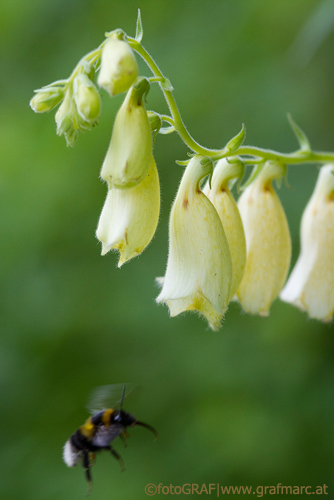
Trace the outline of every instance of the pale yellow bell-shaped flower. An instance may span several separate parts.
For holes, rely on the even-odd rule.
[[[232,300],[237,290],[242,278],[246,262],[246,244],[243,226],[239,210],[232,194],[228,186],[230,180],[242,177],[244,171],[244,167],[240,162],[232,163],[228,163],[226,159],[222,159],[217,162],[214,170],[211,182],[211,190],[208,182],[203,190],[216,209],[221,220],[229,245],[232,261],[232,280],[229,299]]]
[[[213,205],[200,189],[199,183],[202,178],[210,173],[212,168],[211,161],[202,156],[195,156],[190,161],[183,175],[176,198],[171,209],[169,228],[169,249],[167,267],[165,277],[157,280],[163,287],[156,301],[167,304],[172,317],[189,310],[196,310],[206,318],[213,329],[219,328],[228,304],[232,275],[232,265],[230,252],[226,236],[218,214]]]
[[[280,296],[283,301],[291,303],[308,313],[309,317],[328,322],[333,318],[334,308],[334,165],[329,164],[322,167],[312,196],[303,214],[301,225],[301,252],[298,260]]]
[[[128,91],[127,95],[116,117],[108,150],[102,166],[101,177],[108,182],[109,187],[126,188],[132,187],[141,182],[148,172],[151,162],[153,145],[152,140],[151,130],[148,118],[143,102],[143,94],[148,90],[149,84],[146,79],[142,79]]]
[[[102,49],[101,58],[101,65],[97,80],[99,86],[103,87],[111,96],[127,91],[134,82],[138,75],[138,65],[133,51],[127,42],[120,40],[117,38],[109,38],[106,42]]]
[[[279,294],[285,282],[289,267],[291,255],[291,240],[288,225],[285,214],[279,199],[272,185],[273,179],[282,177],[285,173],[285,167],[277,163],[267,162],[260,173],[250,185],[245,189],[238,202],[238,206],[245,231],[247,252],[246,265],[243,276],[237,292],[237,296],[244,310],[249,313],[267,316],[272,303]]]
[[[148,172],[142,182],[135,186],[125,190],[112,187],[108,192],[106,200],[100,217],[96,234],[97,238],[102,242],[102,255],[106,254],[109,250],[114,249],[118,250],[120,255],[118,267],[142,252],[150,242],[154,235],[158,223],[160,206],[160,196],[159,179],[156,165],[152,156],[151,159],[151,164]]]

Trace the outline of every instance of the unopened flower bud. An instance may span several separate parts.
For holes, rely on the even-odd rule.
[[[111,96],[127,91],[134,82],[138,75],[138,65],[134,54],[131,48],[127,42],[114,38],[109,38],[106,42],[102,50],[101,59],[101,66],[97,81],[99,86],[103,87]]]
[[[244,167],[240,162],[232,163],[228,163],[226,159],[221,159],[216,164],[211,182],[211,190],[207,182],[204,192],[215,207],[220,218],[227,238],[231,254],[232,262],[232,280],[230,292],[230,300],[233,298],[241,281],[245,267],[246,261],[246,244],[243,226],[240,214],[237,205],[229,188],[228,184],[230,180],[242,177],[244,172]]]
[[[298,260],[280,296],[283,301],[291,303],[307,312],[309,316],[326,322],[333,318],[334,308],[334,172],[334,165],[328,164],[321,168],[316,187],[303,215],[301,225],[301,252]]]
[[[67,91],[64,99],[55,116],[57,127],[57,135],[64,135],[68,145],[73,146],[78,136],[78,126],[76,123],[76,107],[71,93]]]
[[[62,100],[64,96],[64,92],[62,87],[53,87],[51,86],[44,89],[40,89],[30,101],[30,105],[34,112],[38,113],[42,113],[50,111],[56,107]]]
[[[151,165],[149,170],[144,179],[137,185],[128,189],[119,189],[112,187],[108,192],[107,198],[101,214],[96,234],[98,239],[102,242],[102,256],[112,249],[117,249],[120,253],[118,268],[127,261],[140,254],[150,242],[154,235],[158,223],[160,206],[160,194],[158,173],[154,159],[151,156]]]
[[[277,163],[267,161],[261,172],[245,190],[239,200],[238,205],[245,231],[247,252],[246,265],[241,283],[237,291],[237,296],[244,310],[249,313],[267,316],[272,302],[279,294],[285,282],[289,267],[291,252],[291,241],[286,217],[279,199],[272,185],[273,179],[282,177],[285,173],[285,167]]]
[[[74,98],[76,106],[77,111],[80,117],[86,122],[90,125],[94,125],[97,121],[99,117],[101,108],[101,101],[99,93],[92,81],[88,77],[85,73],[80,73],[75,77],[73,86]]]
[[[209,200],[199,188],[199,183],[202,178],[209,174],[213,167],[203,156],[196,156],[190,160],[182,178],[177,195],[171,210],[169,226],[169,249],[167,267],[165,277],[156,281],[162,285],[162,289],[156,301],[168,305],[172,317],[189,310],[195,310],[206,317],[212,329],[218,329],[228,305],[232,275],[232,265],[230,252],[226,236],[217,211]]]
[[[129,90],[123,103],[116,116],[109,148],[103,163],[101,173],[101,177],[108,182],[109,187],[126,188],[132,187],[139,183],[146,175],[151,164],[152,152],[152,138],[150,125],[143,102],[143,94],[148,90],[149,84],[146,79],[142,79],[141,81]]]

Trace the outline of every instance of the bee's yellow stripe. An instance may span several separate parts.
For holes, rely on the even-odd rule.
[[[110,420],[111,416],[114,411],[113,409],[107,409],[109,410],[105,410],[102,417],[102,423],[107,426],[110,425]]]
[[[91,420],[91,416],[89,419],[87,419],[85,423],[80,427],[80,431],[85,437],[89,439],[93,437],[95,427]]]

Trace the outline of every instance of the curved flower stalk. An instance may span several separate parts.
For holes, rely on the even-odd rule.
[[[228,163],[226,159],[222,159],[217,162],[214,170],[211,182],[211,190],[208,182],[203,191],[215,207],[220,218],[227,238],[231,254],[232,262],[232,279],[229,300],[232,300],[237,290],[242,278],[246,263],[246,244],[245,235],[241,218],[238,207],[228,186],[229,181],[236,178],[242,178],[244,171],[244,167],[240,162],[234,163]]]
[[[209,174],[212,167],[211,161],[202,156],[196,156],[190,160],[182,178],[177,195],[171,210],[169,226],[169,250],[167,266],[165,277],[157,281],[162,284],[162,289],[156,301],[168,305],[172,317],[188,310],[196,310],[207,319],[212,329],[218,329],[228,305],[232,275],[232,265],[230,252],[226,236],[219,217],[213,205],[199,188],[199,183],[202,178]]]
[[[127,91],[134,82],[138,75],[138,65],[133,51],[126,41],[118,39],[116,34],[116,38],[109,38],[103,46],[101,54],[101,65],[97,81],[99,86],[103,87],[111,96]]]
[[[303,214],[301,225],[301,254],[280,296],[283,301],[288,302],[307,312],[310,317],[327,322],[332,320],[334,311],[334,164],[328,164],[321,168],[317,183],[313,194]]]
[[[118,267],[121,267],[124,263],[142,253],[153,237],[158,223],[160,207],[160,193],[158,171],[153,157],[151,157],[151,163],[150,168],[143,181],[134,187],[125,190],[112,187],[108,192],[104,207],[101,214],[96,233],[97,238],[102,242],[102,256],[112,249],[118,250],[120,255]]]
[[[247,251],[246,265],[242,280],[237,292],[237,296],[244,310],[249,313],[264,316],[268,315],[271,304],[279,294],[285,282],[289,267],[291,254],[291,241],[286,217],[279,199],[272,185],[273,179],[282,177],[285,173],[285,167],[280,164],[272,162],[267,162],[258,176],[245,190],[239,200],[238,205],[245,231]]]
[[[149,90],[149,82],[143,78],[134,86],[130,88],[122,105],[117,114],[114,125],[110,144],[101,171],[101,177],[108,182],[109,188],[113,186],[117,188],[128,188],[134,186],[143,180],[147,173],[151,164],[152,152],[152,139],[150,123],[143,102],[143,95]]]

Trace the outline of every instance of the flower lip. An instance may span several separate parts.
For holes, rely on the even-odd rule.
[[[137,186],[125,190],[112,187],[108,192],[107,198],[101,214],[96,234],[102,245],[102,255],[106,254],[109,250],[114,249],[120,251],[120,257],[118,267],[141,253],[150,242],[154,235],[159,220],[160,200],[159,178],[157,168],[153,157],[152,156],[150,168],[145,178]]]

